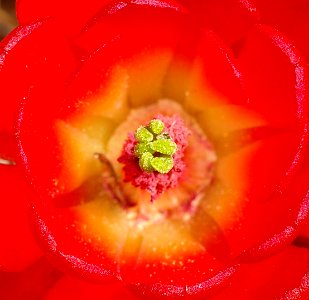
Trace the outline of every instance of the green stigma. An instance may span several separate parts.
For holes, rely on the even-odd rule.
[[[174,166],[173,155],[177,152],[177,147],[176,143],[172,140],[167,132],[164,132],[165,125],[161,120],[157,119],[152,119],[146,127],[142,126],[137,129],[135,133],[135,137],[138,143],[136,145],[134,149],[134,153],[139,159],[139,165],[141,169],[147,172],[151,172],[156,171],[160,173],[165,174],[169,172]]]

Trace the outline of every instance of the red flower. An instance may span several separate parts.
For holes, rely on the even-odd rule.
[[[3,299],[93,299],[107,297],[111,299],[143,297],[147,299],[167,298],[254,299],[308,299],[308,245],[305,227],[309,213],[308,174],[308,88],[307,49],[304,32],[309,6],[305,1],[276,1],[276,9],[265,0],[256,1],[260,10],[247,1],[238,0],[180,1],[166,0],[90,1],[86,3],[20,0],[17,6],[20,26],[0,43],[0,73],[2,108],[0,123],[0,165],[2,209],[0,238],[2,243],[0,254],[1,279],[0,294]],[[176,114],[188,129],[188,147],[173,157],[170,153],[169,162],[174,158],[182,167],[175,187],[173,173],[152,175],[152,182],[160,177],[174,182],[151,204],[147,190],[124,180],[123,167],[118,161],[129,134],[131,143],[130,162],[139,160],[134,157],[136,142],[132,134],[141,124],[151,136],[147,143],[158,141],[162,138],[145,125],[158,114],[163,121]],[[147,147],[150,158],[166,159],[167,152]],[[168,129],[164,136],[177,146],[177,133],[171,130],[172,124],[164,124]],[[301,7],[304,13],[300,18],[295,11]],[[302,50],[302,56],[292,42]]]

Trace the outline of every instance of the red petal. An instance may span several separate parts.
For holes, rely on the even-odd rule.
[[[32,0],[18,0],[16,6],[18,19],[20,24],[24,24],[48,17],[56,17],[60,19],[62,24],[61,30],[67,32],[78,32],[88,19],[95,15],[98,10],[112,0],[93,0],[88,2],[86,6],[84,2],[70,1],[65,1],[57,0],[53,1],[47,0],[48,1]]]
[[[261,21],[266,24],[272,25],[273,27],[278,29],[288,36],[303,54],[307,61],[309,60],[309,48],[308,43],[306,38],[309,33],[309,25],[308,21],[309,9],[309,5],[308,1],[304,0],[296,0],[292,1],[286,0],[276,0],[272,1],[264,0],[255,0],[261,16]]]
[[[250,199],[245,206],[242,214],[246,217],[242,220],[242,227],[230,233],[233,245],[246,248],[243,244],[250,244],[250,240],[258,244],[259,239],[269,240],[264,246],[272,244],[274,249],[282,242],[281,247],[288,242],[296,235],[293,228],[300,213],[299,208],[305,196],[306,183],[299,186],[301,192],[296,194],[293,188],[298,181],[296,174],[300,169],[308,148],[307,91],[306,81],[307,73],[303,62],[299,57],[290,43],[281,35],[270,28],[260,27],[250,35],[241,52],[239,58],[243,68],[245,84],[248,88],[249,96],[249,106],[265,116],[271,126],[285,128],[292,127],[291,131],[283,130],[283,133],[262,141],[260,148],[252,158],[249,165],[250,187],[246,196]],[[277,232],[275,239],[269,237]],[[303,205],[302,212],[307,207]],[[284,99],[284,103],[280,102]]]
[[[309,295],[309,272],[307,272],[303,277],[300,282],[300,284],[296,287],[284,293],[280,299],[281,300],[299,300],[304,299],[302,300],[308,299]]]
[[[145,296],[150,299],[156,300],[165,299],[165,297],[170,297],[173,299],[188,299],[202,300],[211,295],[217,290],[218,290],[227,284],[237,271],[239,267],[237,264],[233,266],[229,267],[206,280],[198,283],[194,285],[190,285],[182,286],[163,284],[159,283],[151,285],[143,284],[137,284],[131,287],[132,291],[136,294],[141,297]]]
[[[309,254],[308,250],[294,247],[290,247],[282,252],[268,259],[255,263],[233,266],[204,282],[191,286],[187,286],[185,290],[176,286],[159,284],[151,286],[137,285],[133,290],[140,295],[145,295],[152,299],[162,299],[167,296],[174,297],[181,299],[211,299],[215,300],[236,299],[242,300],[277,299],[285,294],[285,297],[279,299],[306,299],[308,292],[308,275],[305,274],[309,267],[308,262]],[[292,296],[296,298],[288,298]]]
[[[0,79],[3,84],[1,88],[1,93],[3,93],[2,99],[6,100],[2,102],[4,106],[1,112],[0,125],[1,129],[9,132],[13,132],[14,121],[17,117],[18,113],[17,108],[17,101],[18,97],[16,97],[17,90],[14,85],[15,81],[18,77],[19,73],[26,67],[24,66],[19,66],[18,69],[12,68],[15,70],[7,71],[5,64],[7,60],[9,60],[10,53],[16,51],[16,49],[20,48],[19,43],[21,43],[40,27],[42,26],[42,22],[38,22],[25,26],[20,26],[3,40],[1,41],[0,46],[1,53],[0,56]],[[19,84],[23,84],[23,81],[20,81]],[[17,61],[17,66],[19,65],[19,61]],[[19,72],[15,72],[18,70]]]
[[[308,261],[309,253],[307,249],[302,249],[291,246],[282,252],[268,259],[255,263],[233,266],[219,273],[214,277],[193,286],[188,285],[185,289],[176,286],[159,284],[151,286],[139,285],[133,288],[134,292],[138,295],[145,295],[150,298],[156,300],[163,299],[167,296],[172,297],[178,296],[181,299],[210,299],[217,300],[234,299],[245,300],[249,299],[256,300],[260,299],[271,300],[276,299],[284,294],[286,298],[279,298],[288,300],[293,299],[306,299],[308,293],[307,280],[307,275],[303,276],[309,267]],[[298,294],[303,297],[295,298],[288,298],[287,296],[297,295]],[[301,281],[299,288],[292,289],[298,286]]]
[[[44,299],[45,300],[67,300],[71,299],[78,300],[89,300],[87,299],[96,300],[117,300],[122,299],[131,300],[138,299],[120,283],[106,284],[98,284],[89,282],[76,278],[68,276],[65,276],[58,281],[49,291]]]
[[[75,60],[69,50],[65,47],[65,43],[55,32],[56,24],[50,23],[37,22],[27,26],[19,27],[1,43],[2,50],[0,67],[1,93],[1,98],[5,99],[1,113],[1,127],[5,129],[1,136],[1,155],[5,158],[11,158],[18,163],[14,150],[17,143],[14,139],[13,131],[14,121],[18,112],[18,103],[28,95],[29,88],[41,84],[43,98],[47,90],[57,90],[54,86],[47,88],[45,83],[51,82],[55,83],[56,77],[61,81],[68,73],[69,65],[72,69]],[[30,192],[27,192],[27,188],[16,166],[1,166],[1,183],[3,206],[4,204],[7,210],[1,210],[3,213],[1,231],[1,238],[8,246],[2,247],[1,254],[1,264],[6,268],[12,270],[21,270],[37,257],[40,253],[34,240],[30,228],[28,217],[28,203]],[[18,88],[14,87],[16,82],[18,82]],[[62,54],[57,57],[57,52]],[[60,56],[65,58],[61,61]]]
[[[216,105],[233,104],[244,105],[247,100],[244,92],[242,83],[243,79],[243,75],[237,66],[237,62],[229,48],[214,34],[210,32],[204,32],[199,41],[196,52],[194,54],[193,70],[189,70],[194,74],[190,74],[189,80],[190,84],[188,88],[189,97],[188,101],[192,102],[196,102],[196,104],[191,104],[197,106],[201,103],[198,102],[198,93],[196,96],[196,90],[209,90],[218,100],[211,104],[211,100],[204,96],[204,102],[210,101],[209,105]],[[201,83],[195,76],[195,72],[201,70],[199,76],[201,76]],[[200,83],[201,87],[197,86]]]
[[[62,275],[61,272],[55,269],[48,263],[46,259],[42,258],[35,262],[22,272],[16,273],[0,272],[0,279],[1,283],[0,288],[0,294],[2,299],[12,299],[16,300],[29,299],[42,299],[50,288],[56,283]]]
[[[235,193],[239,193],[238,213],[234,217],[235,227],[227,229],[225,233],[231,249],[232,256],[251,246],[258,245],[264,240],[262,248],[270,252],[275,249],[282,248],[294,238],[296,233],[294,226],[297,222],[300,208],[304,211],[307,205],[302,203],[305,193],[306,184],[301,184],[299,194],[292,188],[299,181],[296,175],[304,161],[305,155],[308,148],[308,121],[306,115],[308,111],[307,89],[306,82],[308,74],[304,63],[294,50],[293,46],[277,32],[269,28],[260,27],[258,31],[251,34],[241,51],[239,59],[243,73],[238,79],[242,79],[245,87],[248,91],[250,98],[246,101],[239,101],[240,85],[233,73],[238,69],[229,54],[223,47],[218,47],[214,42],[204,48],[200,59],[203,65],[202,86],[215,86],[215,91],[221,91],[221,94],[227,93],[227,100],[218,101],[221,105],[234,104],[233,99],[239,99],[236,103],[244,109],[258,113],[266,124],[263,137],[225,157],[218,157],[218,169],[226,161],[228,166],[224,169],[226,176],[219,177],[225,186],[224,178],[235,179],[231,187]],[[200,95],[196,92],[204,89],[192,88],[190,92],[190,101],[197,103],[197,111],[209,101],[209,105],[213,105],[208,95]],[[242,181],[245,187],[242,191],[236,190]],[[219,225],[225,228],[224,224],[215,217]],[[245,169],[245,178],[240,176]],[[293,192],[287,193],[291,187]],[[236,161],[244,163],[237,165]],[[233,178],[233,168],[236,174]],[[285,101],[282,105],[280,100]]]
[[[153,42],[159,38],[163,39],[163,37],[166,33],[166,28],[168,28],[167,32],[170,32],[176,28],[181,26],[181,15],[178,11],[182,11],[182,7],[172,1],[154,1],[134,0],[122,2],[121,6],[116,0],[98,12],[96,16],[88,21],[88,23],[75,41],[77,45],[87,52],[87,55],[92,52],[114,41],[119,38],[127,40],[122,42],[127,53],[131,51],[130,48],[136,48],[136,44],[141,44],[146,42],[148,33],[153,36]],[[156,24],[157,28],[154,32],[153,23],[159,19],[163,21]],[[124,26],[124,24],[130,24],[130,26]],[[169,36],[172,40],[176,38]],[[155,31],[157,34],[153,35]]]
[[[71,213],[73,212],[67,210],[60,213],[51,207],[49,207],[46,213],[46,208],[40,216],[39,213],[43,208],[38,206],[33,208],[33,217],[35,222],[37,233],[40,237],[40,243],[47,250],[46,254],[54,264],[62,269],[69,271],[74,270],[74,273],[89,279],[99,280],[105,282],[115,280],[118,271],[115,265],[116,263],[103,256],[100,251],[95,250],[91,252],[92,247],[91,240],[86,242],[80,234],[78,226],[76,226],[76,217]]]
[[[38,22],[25,26],[20,26],[7,37],[0,45],[2,52],[0,56],[0,70],[1,92],[1,98],[5,100],[1,111],[0,128],[12,132],[17,118],[20,102],[25,101],[31,89],[38,86],[42,87],[43,94],[50,95],[46,91],[51,91],[58,90],[59,83],[65,79],[75,66],[75,60],[66,40],[59,33],[60,29],[57,23],[51,21],[47,22]]]
[[[41,251],[39,249],[33,233],[32,227],[30,223],[29,206],[28,202],[31,195],[29,188],[16,166],[6,166],[0,165],[1,199],[2,204],[0,212],[0,238],[1,242],[0,255],[0,269],[3,269],[7,271],[20,271],[29,265],[41,255]]]
[[[305,114],[304,110],[306,105],[308,110],[308,105],[305,98],[306,94],[307,74],[304,62],[292,44],[280,33],[272,28],[264,26],[260,26],[255,28],[248,36],[243,47],[240,52],[239,58],[242,68],[249,98],[249,105],[255,110],[262,113],[275,125],[280,126],[294,126],[300,114]]]
[[[303,276],[308,271],[309,265],[308,266],[309,250],[293,247],[289,247],[281,253],[263,261],[258,263],[254,263],[242,266],[235,275],[227,287],[211,299],[215,300],[232,299],[247,300],[245,299],[255,300],[262,299],[269,300],[278,299],[288,290],[298,286]],[[306,299],[308,298],[285,298],[283,299]]]
[[[235,51],[238,48],[237,43],[240,43],[245,36],[251,26],[258,21],[259,18],[255,6],[250,1],[238,0],[231,0],[217,1],[215,0],[205,1],[179,0],[179,2],[189,9],[193,16],[199,20],[206,28],[214,31],[219,34],[228,45],[234,47]]]

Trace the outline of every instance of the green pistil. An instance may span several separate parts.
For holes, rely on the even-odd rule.
[[[165,126],[162,121],[157,119],[152,119],[149,123],[147,127],[142,126],[137,129],[135,133],[135,137],[138,143],[136,145],[134,149],[134,153],[139,159],[139,165],[141,169],[147,172],[151,172],[156,171],[160,173],[165,174],[169,172],[173,168],[174,164],[172,155],[176,153],[177,149],[176,143],[172,140],[167,132],[163,132]]]

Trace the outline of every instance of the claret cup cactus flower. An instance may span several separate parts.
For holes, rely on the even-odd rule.
[[[309,155],[308,68],[309,49],[306,43],[306,21],[309,16],[309,4],[305,1],[279,1],[199,0],[91,0],[87,2],[18,0],[17,14],[20,25],[0,43],[0,91],[1,95],[0,142],[1,210],[0,299],[309,299],[308,202]]]

